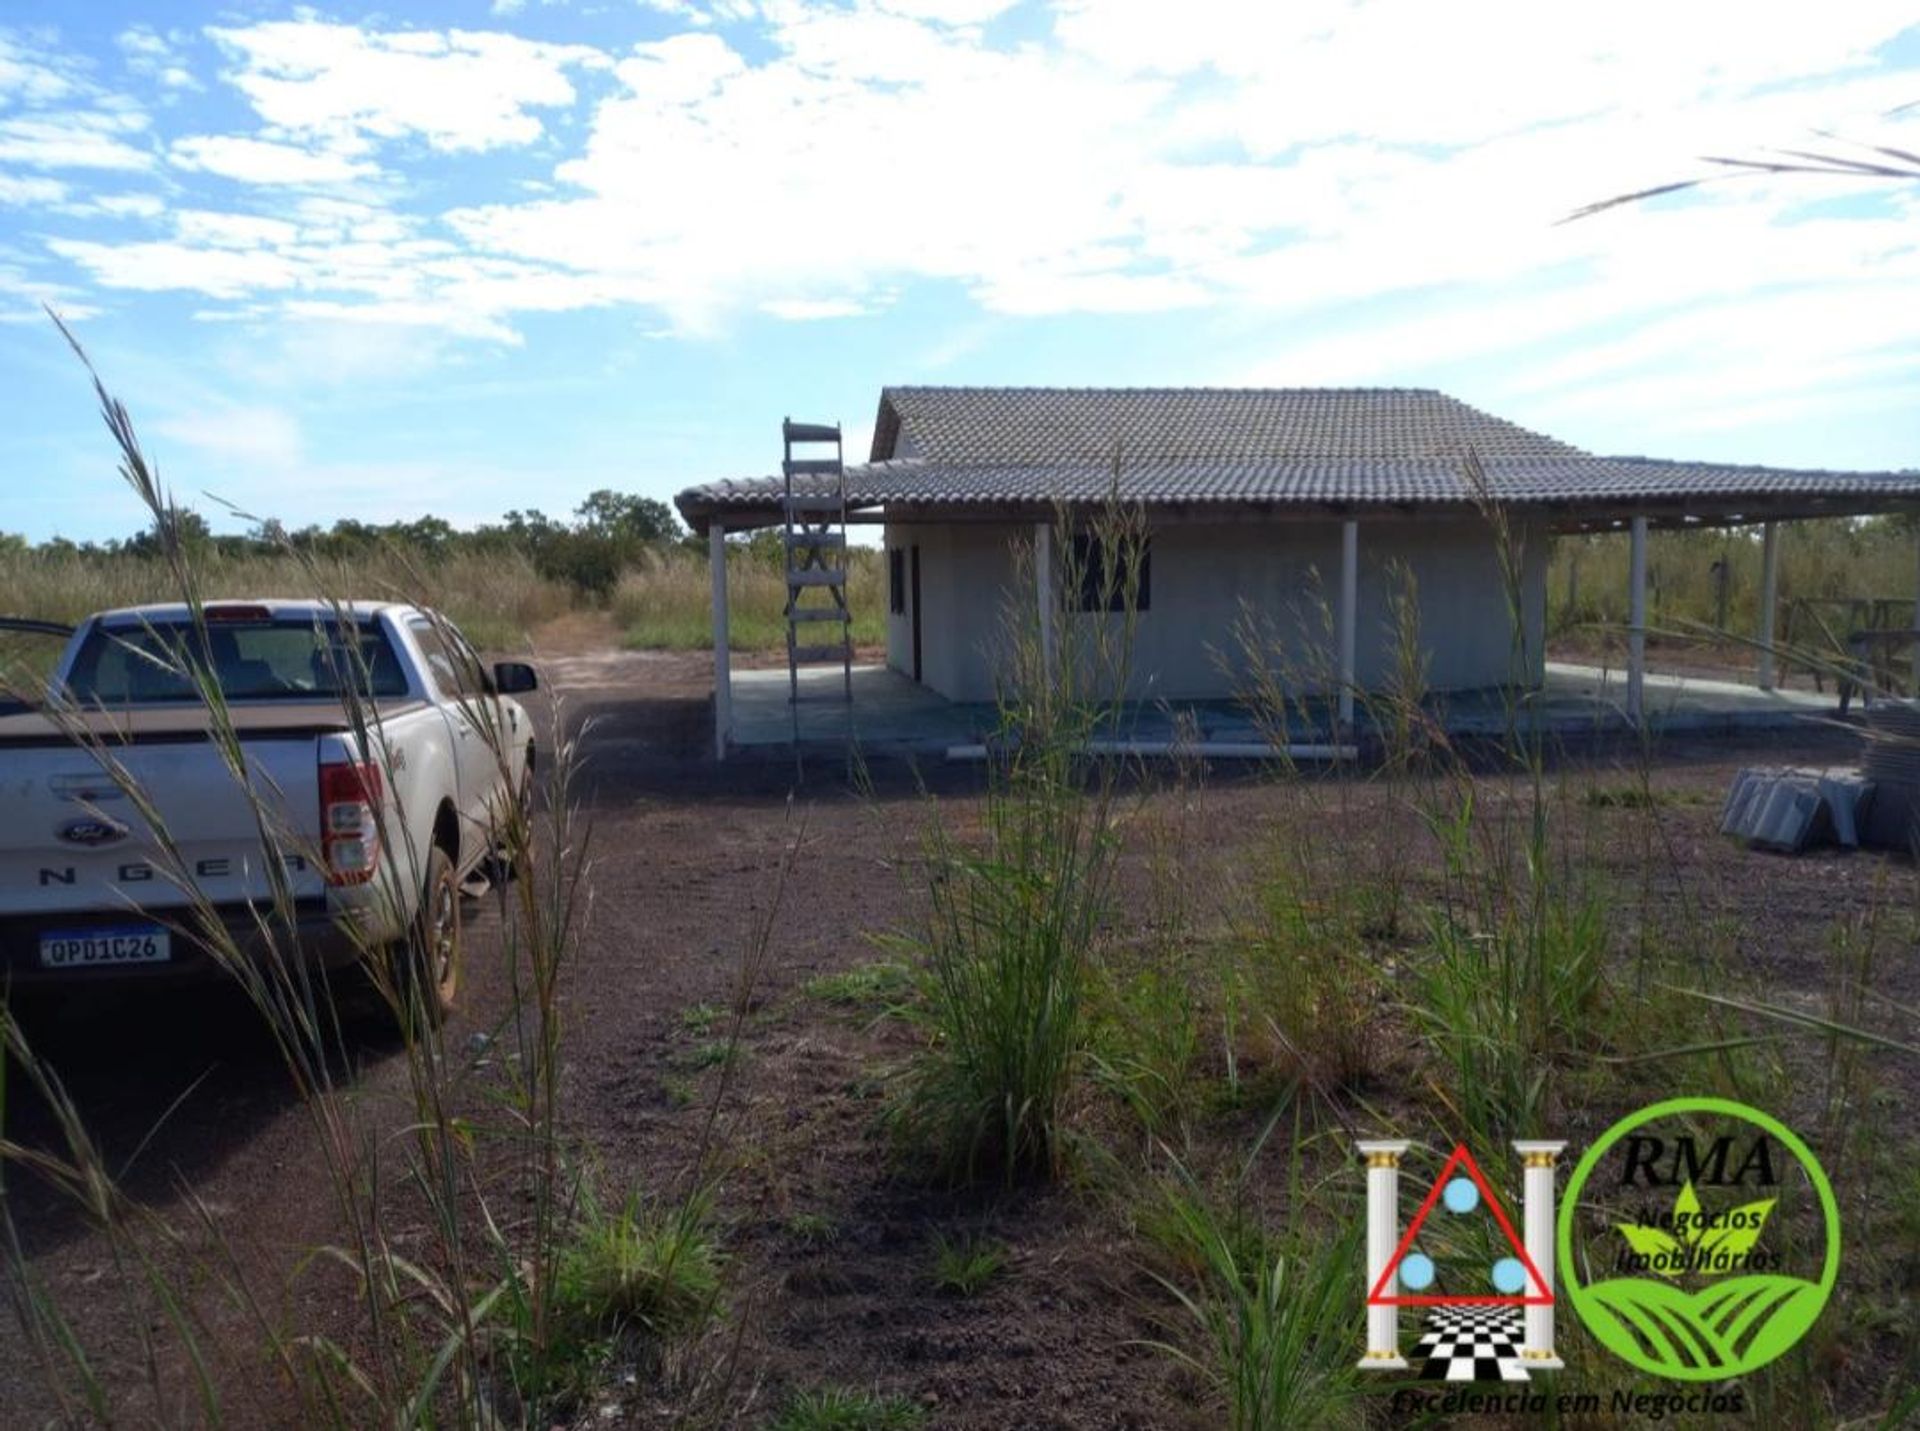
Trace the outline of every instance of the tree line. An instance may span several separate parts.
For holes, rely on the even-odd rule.
[[[435,515],[381,524],[345,517],[326,527],[314,524],[292,529],[277,521],[267,521],[242,534],[215,533],[200,512],[179,510],[177,531],[192,551],[237,560],[296,552],[329,561],[349,561],[384,551],[398,551],[412,559],[429,562],[457,555],[518,551],[526,554],[543,577],[568,583],[587,593],[604,596],[616,587],[622,572],[665,548],[685,544],[705,551],[705,545],[690,537],[669,504],[656,499],[602,489],[592,493],[564,520],[534,509],[508,511],[500,521],[462,529]],[[54,559],[108,562],[123,559],[147,560],[161,555],[158,535],[150,528],[124,539],[78,542],[59,536],[35,545],[17,534],[0,533],[0,556],[35,554]]]

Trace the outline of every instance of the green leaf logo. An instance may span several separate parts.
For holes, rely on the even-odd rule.
[[[1557,1226],[1558,1263],[1565,1300],[1591,1335],[1616,1355],[1647,1373],[1679,1381],[1719,1380],[1753,1371],[1783,1354],[1806,1334],[1830,1298],[1839,1273],[1840,1211],[1826,1174],[1806,1144],[1778,1120],[1745,1104],[1705,1097],[1668,1099],[1618,1121],[1588,1148],[1570,1178]],[[1680,1183],[1669,1215],[1642,1215],[1646,1221],[1604,1221],[1608,1191],[1589,1192],[1589,1187],[1630,1188],[1627,1177],[1609,1183],[1593,1177],[1610,1151],[1631,1134],[1657,1142],[1663,1121],[1680,1124],[1697,1135],[1702,1122],[1749,1124],[1786,1149],[1806,1178],[1773,1185],[1809,1189],[1826,1237],[1807,1247],[1796,1230],[1784,1249],[1770,1243],[1767,1267],[1778,1267],[1780,1252],[1797,1259],[1819,1256],[1816,1278],[1753,1270],[1754,1255],[1780,1206],[1778,1197],[1761,1198],[1709,1213],[1690,1180]],[[1632,1255],[1615,1258],[1605,1245],[1616,1234]],[[1586,1239],[1575,1243],[1576,1219],[1585,1219]],[[1602,1276],[1614,1268],[1630,1275]]]

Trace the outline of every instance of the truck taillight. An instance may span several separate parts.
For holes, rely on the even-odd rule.
[[[370,882],[377,869],[380,850],[378,810],[383,794],[382,770],[372,762],[323,763],[319,769],[322,847],[330,884],[352,885]]]

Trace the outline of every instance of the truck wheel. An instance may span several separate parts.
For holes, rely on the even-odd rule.
[[[461,896],[452,860],[438,845],[430,851],[423,900],[407,945],[404,965],[406,984],[402,992],[411,1004],[415,1000],[430,1025],[438,1027],[451,1010],[457,990],[461,950]]]

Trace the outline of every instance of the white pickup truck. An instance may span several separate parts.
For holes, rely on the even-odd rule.
[[[445,618],[406,604],[255,600],[204,603],[199,623],[184,604],[130,608],[93,615],[71,634],[41,700],[0,715],[0,977],[18,986],[212,974],[222,968],[199,931],[210,907],[246,958],[273,946],[330,969],[395,946],[430,1018],[444,1016],[459,984],[460,888],[495,850],[503,813],[529,796],[535,756],[532,722],[511,695],[535,689],[533,668],[513,661],[487,667]],[[217,682],[252,778],[249,796],[210,737],[215,722],[196,676]],[[270,858],[286,873],[277,907]]]

